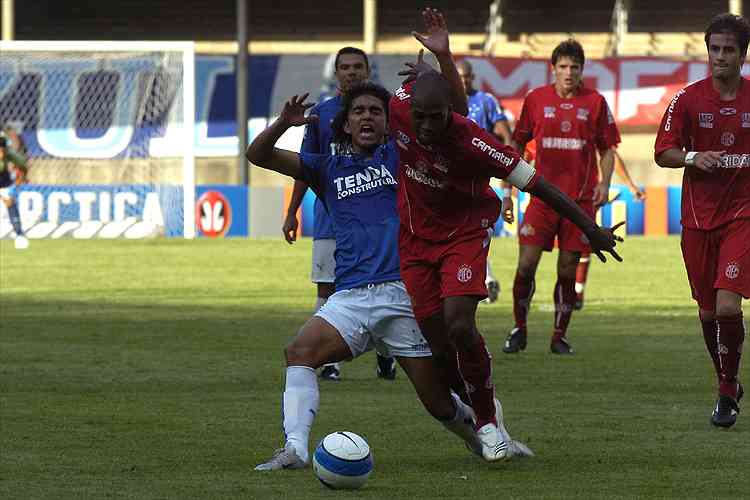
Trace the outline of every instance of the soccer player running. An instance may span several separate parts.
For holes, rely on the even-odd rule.
[[[492,94],[478,90],[474,86],[475,77],[471,64],[466,60],[462,60],[457,65],[457,70],[463,84],[467,97],[468,112],[467,117],[502,140],[504,144],[510,144],[511,138],[511,133],[508,120],[500,103]],[[500,284],[493,274],[490,263],[488,258],[486,273],[487,301],[491,303],[497,301],[500,291]],[[510,195],[510,191],[506,190],[505,194]]]
[[[19,150],[23,147],[18,136],[11,128],[5,127],[0,132],[0,198],[6,207],[15,233],[14,245],[16,249],[28,249],[29,243],[23,232],[17,201],[18,188],[25,180],[27,172],[27,157]]]
[[[599,228],[590,216],[552,184],[546,181],[512,149],[502,145],[496,137],[465,117],[465,96],[450,52],[447,28],[439,12],[430,11],[440,29],[432,31],[429,37],[418,36],[423,45],[435,54],[443,74],[439,74],[419,61],[412,68],[417,80],[404,84],[391,99],[389,126],[399,146],[400,155],[398,204],[401,221],[399,244],[402,277],[409,293],[416,318],[445,380],[456,393],[464,386],[476,415],[476,424],[485,460],[503,459],[507,451],[494,411],[494,388],[491,371],[491,357],[477,328],[475,317],[478,301],[486,297],[485,277],[486,261],[494,224],[500,212],[499,200],[489,185],[490,177],[502,178],[544,200],[557,211],[572,220],[590,240],[593,251],[604,261],[603,252],[609,252],[620,261],[613,247],[621,239],[608,230]],[[460,369],[461,378],[453,377]]]
[[[750,37],[750,25],[745,18],[729,14],[713,17],[705,32],[705,39],[711,76],[688,86],[674,96],[665,113],[655,141],[655,160],[659,166],[667,168],[684,168],[681,222],[682,226],[681,247],[693,298],[697,303],[705,344],[712,360],[718,380],[718,399],[712,413],[711,421],[714,426],[731,427],[736,421],[743,390],[738,378],[740,361],[745,333],[742,312],[742,297],[750,298],[750,81],[741,76],[741,69],[745,61]]]
[[[395,357],[412,383],[426,409],[449,430],[463,439],[472,451],[481,455],[481,446],[474,428],[473,411],[451,392],[433,365],[429,346],[423,337],[414,318],[409,297],[400,279],[397,241],[399,228],[399,218],[396,206],[398,151],[394,141],[385,142],[389,93],[381,87],[368,82],[353,88],[344,96],[341,113],[334,127],[341,149],[335,154],[295,153],[274,148],[276,142],[289,127],[312,123],[318,116],[305,116],[307,94],[287,102],[278,120],[257,137],[247,149],[247,159],[257,165],[302,180],[315,190],[333,219],[337,246],[336,257],[336,291],[303,327],[285,350],[287,364],[283,408],[284,447],[276,451],[269,461],[257,466],[255,470],[274,470],[305,467],[309,461],[309,434],[319,403],[319,389],[315,369],[325,363],[342,361],[357,357],[376,346]]]
[[[610,182],[614,165],[614,148],[620,141],[619,132],[603,96],[596,91],[582,86],[582,74],[585,60],[583,48],[577,41],[568,40],[559,44],[552,53],[550,61],[555,83],[532,90],[525,98],[520,117],[513,134],[513,145],[518,152],[523,152],[527,143],[533,139],[536,144],[536,157],[535,168],[550,182],[575,201],[590,218],[594,219],[596,209],[608,201]],[[527,319],[531,302],[535,289],[535,275],[543,251],[552,251],[556,237],[559,249],[557,264],[558,278],[554,289],[555,319],[549,348],[553,354],[570,355],[573,350],[566,336],[576,299],[575,284],[577,265],[582,253],[591,251],[590,237],[569,221],[564,219],[541,197],[533,196],[524,216],[519,232],[519,260],[513,287],[515,325],[506,339],[503,353],[517,353],[527,347]],[[601,157],[597,167],[597,151]]]
[[[332,122],[341,109],[342,95],[353,87],[369,79],[370,69],[368,57],[360,48],[344,47],[337,52],[334,62],[334,75],[338,84],[338,92],[336,96],[312,107],[309,113],[318,117],[306,126],[301,149],[302,153],[323,154],[330,154],[332,145]],[[311,279],[317,286],[317,297],[315,308],[316,312],[334,292],[335,264],[334,254],[336,246],[331,217],[325,210],[320,199],[316,199],[314,208],[313,246]],[[282,230],[287,243],[291,244],[295,241],[298,228],[297,213],[308,187],[304,181],[296,179]],[[379,377],[390,380],[394,379],[396,374],[395,359],[377,353],[377,373]],[[321,378],[329,380],[340,380],[340,367],[338,363],[325,364],[321,372]]]

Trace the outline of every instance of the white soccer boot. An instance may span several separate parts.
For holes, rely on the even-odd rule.
[[[482,445],[482,457],[487,461],[496,461],[509,459],[511,456],[508,444],[504,439],[497,426],[492,423],[488,423],[477,430],[477,436]]]
[[[298,469],[303,468],[308,464],[298,456],[296,450],[291,444],[287,443],[284,448],[277,449],[274,453],[272,457],[268,462],[260,464],[255,467],[255,470],[260,471],[264,471],[288,469]]]
[[[22,235],[19,235],[15,237],[14,241],[14,245],[16,249],[20,250],[27,249],[29,245],[29,241],[26,237]]]

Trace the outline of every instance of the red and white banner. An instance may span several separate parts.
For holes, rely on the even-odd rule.
[[[611,58],[586,61],[584,71],[584,85],[595,88],[605,97],[620,127],[658,126],[664,111],[675,93],[690,83],[708,76],[708,67],[706,63],[653,57],[634,57],[630,58]],[[491,93],[500,99],[505,108],[511,111],[514,117],[519,117],[524,96],[532,89],[553,82],[549,60],[502,58],[464,57],[471,63],[476,76],[475,87]],[[750,68],[746,64],[742,72],[743,76],[750,74]]]

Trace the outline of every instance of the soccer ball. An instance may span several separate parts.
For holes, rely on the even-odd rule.
[[[340,431],[325,436],[318,445],[313,456],[313,471],[322,484],[332,489],[357,489],[363,486],[373,469],[373,461],[369,446],[365,439],[354,433],[346,431]]]

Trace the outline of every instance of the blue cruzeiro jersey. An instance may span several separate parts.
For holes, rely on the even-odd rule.
[[[316,122],[312,122],[306,126],[303,140],[300,152],[327,155],[332,154],[331,143],[333,133],[331,127],[333,121],[341,108],[342,95],[338,95],[318,104],[311,109],[310,114],[320,117]],[[331,219],[318,198],[314,207],[314,220],[313,239],[331,239],[335,237]]]
[[[480,91],[476,91],[468,97],[468,112],[467,117],[474,122],[487,131],[492,132],[496,122],[508,120],[501,106],[495,97],[488,93]]]
[[[399,218],[396,206],[398,151],[394,141],[379,146],[371,157],[360,155],[321,155],[301,153],[302,179],[316,192],[327,208],[333,219],[336,244],[335,258],[336,262],[335,281],[337,291],[400,279],[398,248]]]

